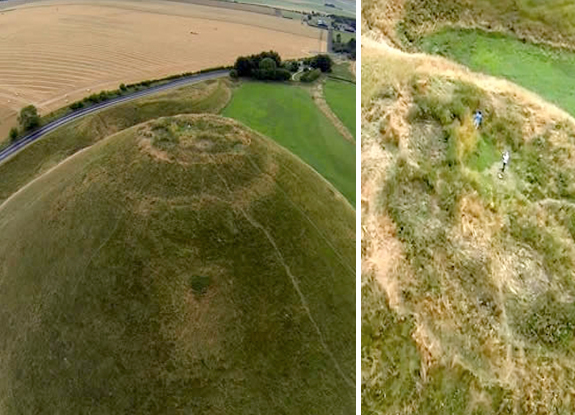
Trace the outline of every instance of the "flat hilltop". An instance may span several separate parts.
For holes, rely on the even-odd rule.
[[[567,73],[572,61],[572,52],[554,43],[571,35],[569,5],[564,4],[563,24],[549,24],[549,16],[560,19],[559,2],[549,2],[549,8],[537,7],[537,2],[475,2],[469,12],[460,11],[465,2],[386,1],[369,3],[367,16],[371,28],[362,42],[362,411],[368,414],[572,414],[575,409],[575,225],[575,123]],[[477,109],[483,113],[481,126],[473,125]],[[502,154],[510,153],[510,161],[503,172]]]
[[[0,271],[0,409],[2,413],[100,413],[306,413],[345,414],[354,412],[355,334],[355,248],[354,211],[350,204],[311,168],[267,138],[228,118],[204,114],[161,118],[123,130],[76,154],[22,188],[0,207],[0,260],[5,266]]]

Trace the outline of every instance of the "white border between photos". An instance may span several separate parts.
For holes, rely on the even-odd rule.
[[[361,32],[361,1],[357,1],[356,4],[356,74],[356,201],[355,205],[356,213],[356,377],[356,414],[361,414],[361,234],[362,236],[361,227]]]

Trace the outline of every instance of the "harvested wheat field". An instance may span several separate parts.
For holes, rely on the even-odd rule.
[[[199,4],[153,1],[107,1],[43,1],[20,5],[0,11],[0,138],[4,138],[11,127],[16,124],[16,112],[25,105],[35,104],[43,115],[98,90],[115,88],[121,83],[133,82],[233,63],[237,56],[274,49],[286,59],[305,56],[326,48],[325,42],[319,42],[319,31],[292,20],[227,8],[211,7]]]

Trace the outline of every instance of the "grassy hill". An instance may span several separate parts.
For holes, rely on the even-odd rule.
[[[355,203],[355,146],[341,135],[336,128],[314,103],[309,92],[302,88],[287,85],[256,82],[246,82],[234,91],[231,103],[223,110],[223,115],[239,120],[255,130],[272,138],[299,157],[315,169],[331,183],[353,204]]]
[[[362,62],[362,409],[365,414],[572,414],[575,407],[575,229],[575,121],[540,98],[508,83],[477,75],[443,59],[418,54],[413,55],[363,42]],[[472,125],[472,113],[477,107],[485,110],[484,126],[478,131]],[[506,149],[511,151],[510,167],[500,179],[501,154]]]
[[[0,411],[4,414],[29,413],[134,413],[143,414],[299,413],[354,414],[355,330],[355,219],[354,210],[337,191],[305,164],[277,144],[234,121],[213,115],[188,115],[149,121],[118,133],[75,155],[21,190],[0,208],[0,297]]]
[[[228,102],[231,96],[231,91],[226,81],[207,81],[113,106],[83,118],[67,126],[62,127],[26,148],[0,165],[0,201],[3,201],[25,184],[78,151],[91,145],[112,134],[139,123],[158,117],[175,115],[183,113],[218,113]]]

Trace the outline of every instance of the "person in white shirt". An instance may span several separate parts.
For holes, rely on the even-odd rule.
[[[506,170],[505,169],[509,162],[510,158],[510,152],[507,150],[503,153],[502,158],[502,167],[501,171],[502,173]]]
[[[474,115],[473,120],[476,130],[477,128],[478,130],[482,123],[483,116],[481,111],[477,110]]]

